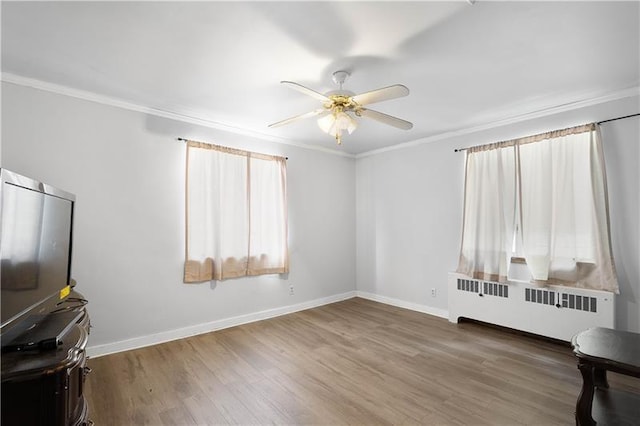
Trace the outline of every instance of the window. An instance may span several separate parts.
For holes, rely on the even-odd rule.
[[[467,155],[465,181],[465,205],[463,225],[463,237],[458,271],[478,279],[505,281],[513,264],[512,259],[523,259],[533,281],[543,283],[551,283],[618,292],[610,246],[605,171],[598,126],[591,124],[574,128],[469,149]]]
[[[265,274],[289,272],[287,234],[286,158],[244,151],[187,140],[186,229],[186,253],[184,281],[189,283]]]

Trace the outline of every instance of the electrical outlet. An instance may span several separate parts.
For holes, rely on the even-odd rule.
[[[290,295],[294,295],[294,287],[295,286],[291,285],[289,287],[289,293]]]
[[[433,297],[437,297],[437,292],[436,288],[432,288],[431,291],[431,296]]]

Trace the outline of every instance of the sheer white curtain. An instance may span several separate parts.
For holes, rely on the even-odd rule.
[[[287,218],[286,187],[286,163],[284,158],[280,157],[276,160],[269,158],[251,156],[250,161],[250,231],[249,250],[250,256],[249,275],[288,272]]]
[[[619,293],[610,244],[607,193],[603,153],[597,124],[587,125],[469,149],[467,155],[463,233],[458,272],[476,278],[491,280],[506,281],[512,256],[524,257],[533,282],[560,284]]]
[[[185,282],[197,282],[271,273],[287,273],[289,267],[287,238],[286,161],[283,157],[270,156],[190,141],[187,146],[186,225],[186,241]]]
[[[459,263],[457,271],[474,278],[496,281],[506,281],[513,243],[516,195],[516,177],[515,146],[488,145],[481,147],[469,149],[466,161],[463,236]]]
[[[576,133],[560,134],[550,134],[548,138],[531,143],[522,143],[518,145],[520,172],[521,232],[522,252],[534,281],[551,282],[580,287],[619,292],[610,248],[605,172],[599,131],[594,124],[583,128],[572,129]]]

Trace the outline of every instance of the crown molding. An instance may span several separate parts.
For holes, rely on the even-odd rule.
[[[144,106],[125,100],[98,94],[93,92],[77,89],[40,80],[9,73],[1,72],[0,79],[3,82],[50,92],[100,104],[119,108],[131,111],[147,114],[214,129],[261,140],[325,153],[350,158],[356,158],[354,154],[347,153],[324,147],[311,145],[282,138],[275,137],[211,120],[199,117],[195,113],[170,111],[161,109]]]
[[[383,153],[407,148],[454,137],[465,135],[518,123],[533,119],[540,118],[591,106],[635,96],[640,96],[640,86],[636,86],[603,95],[594,96],[578,101],[563,104],[510,117],[476,126],[450,131],[419,139],[387,147],[364,152],[356,155],[356,159],[362,158]]]
[[[171,111],[139,105],[129,101],[39,80],[25,77],[10,73],[2,72],[0,78],[3,82],[50,92],[127,110],[156,116],[254,138],[260,140],[316,151],[338,156],[357,159],[446,139],[492,129],[590,106],[634,96],[640,95],[640,86],[636,86],[604,95],[586,97],[585,99],[530,112],[483,124],[442,133],[391,146],[356,154],[352,154],[320,146],[316,146],[272,136],[199,117],[195,113],[179,112]]]

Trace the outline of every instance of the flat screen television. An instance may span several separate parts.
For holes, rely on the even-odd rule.
[[[4,169],[0,169],[0,214],[1,220],[0,237],[1,325],[0,338],[3,347],[10,343],[12,339],[31,328],[58,304],[70,294],[73,220],[75,196],[41,182]]]

